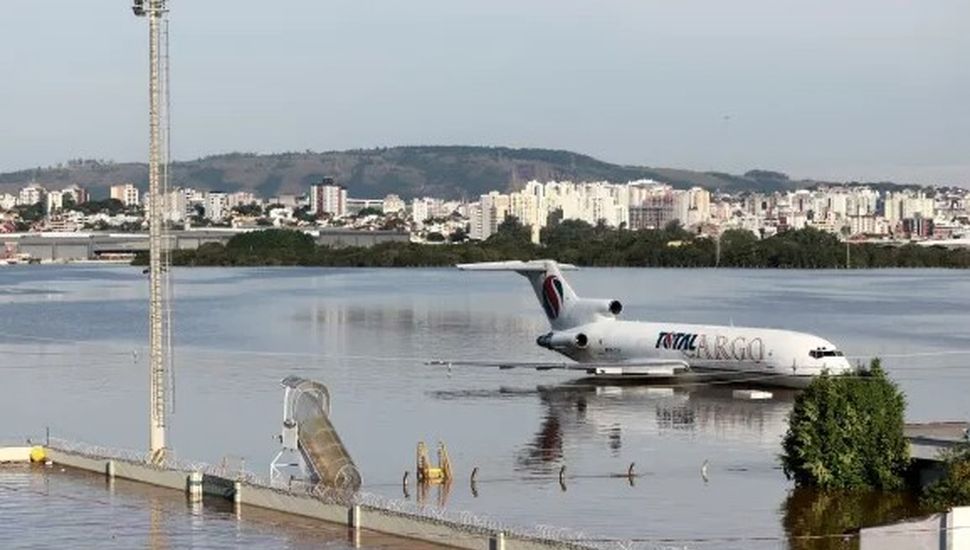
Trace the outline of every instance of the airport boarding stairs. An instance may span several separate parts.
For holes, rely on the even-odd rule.
[[[291,375],[280,382],[284,389],[283,427],[280,439],[282,448],[277,454],[270,467],[271,483],[292,488],[296,484],[305,485],[311,488],[321,487],[355,491],[360,487],[362,480],[358,470],[330,419],[331,403],[329,390],[321,383]]]

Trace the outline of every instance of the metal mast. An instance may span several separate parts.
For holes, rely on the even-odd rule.
[[[156,464],[165,460],[166,450],[167,375],[168,365],[166,355],[168,340],[165,335],[168,330],[166,315],[166,270],[164,264],[164,223],[163,214],[165,198],[162,191],[163,166],[167,165],[162,147],[163,143],[162,126],[163,94],[164,90],[162,79],[164,71],[162,55],[162,21],[167,15],[166,0],[134,0],[133,9],[136,16],[147,17],[149,24],[149,54],[150,130],[148,210],[150,250],[149,257],[149,386],[150,395],[149,416],[149,442],[150,460]]]

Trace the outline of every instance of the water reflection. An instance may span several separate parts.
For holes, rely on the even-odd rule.
[[[773,390],[771,399],[751,400],[736,398],[733,392],[740,387],[729,385],[695,385],[675,387],[668,386],[603,384],[589,379],[553,386],[538,386],[533,390],[513,389],[433,392],[438,399],[506,399],[522,396],[537,396],[544,409],[539,426],[532,440],[522,447],[517,458],[518,470],[543,476],[552,473],[564,459],[565,450],[571,441],[596,442],[612,456],[617,457],[631,435],[657,437],[701,434],[715,438],[775,449],[787,428],[787,416],[793,404],[795,392],[787,390]]]
[[[783,525],[791,550],[837,550],[859,548],[857,532],[860,528],[895,522],[929,512],[920,507],[918,499],[909,493],[859,492],[825,492],[806,489],[795,489],[790,492],[782,507]]]
[[[434,494],[434,503],[437,508],[442,509],[446,508],[451,493],[452,485],[452,480],[445,480],[439,483],[433,483],[421,482],[417,483],[417,503],[422,506],[430,504],[430,496]],[[473,482],[472,488],[475,492],[475,486]]]
[[[148,546],[153,550],[164,550],[169,548],[168,533],[165,523],[165,513],[162,509],[162,503],[158,502],[158,498],[152,498],[149,503],[150,510],[148,542]]]
[[[621,386],[596,384],[588,381],[551,387],[538,387],[537,393],[546,410],[540,429],[521,457],[520,463],[524,468],[545,471],[544,465],[562,459],[564,439],[579,437],[602,440],[612,456],[618,456],[624,442],[625,434],[640,433],[663,435],[667,432],[699,432],[717,437],[754,443],[776,443],[787,428],[787,415],[792,405],[793,394],[789,392],[776,393],[770,400],[751,401],[733,398],[733,388],[724,386],[667,387],[632,385]]]

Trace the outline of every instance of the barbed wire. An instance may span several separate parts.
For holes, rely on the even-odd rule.
[[[268,478],[240,468],[231,468],[227,464],[217,465],[196,461],[182,460],[171,454],[160,464],[150,464],[147,452],[115,448],[51,437],[49,445],[52,449],[110,460],[120,460],[160,469],[172,469],[189,472],[193,471],[241,482],[246,485],[272,491],[284,495],[308,496],[325,503],[346,506],[356,506],[382,513],[397,515],[443,525],[476,535],[488,536],[499,532],[507,536],[556,542],[567,546],[608,550],[628,550],[667,547],[672,545],[709,544],[773,543],[820,540],[854,540],[860,537],[860,531],[818,534],[804,533],[791,533],[783,535],[732,535],[689,537],[644,537],[616,538],[592,536],[583,531],[566,527],[538,524],[528,527],[519,526],[488,516],[467,511],[458,511],[417,502],[406,501],[368,492],[302,484],[283,487],[272,484]],[[928,527],[907,526],[895,526],[882,533],[872,533],[876,536],[918,534],[970,529],[970,526]]]
[[[456,511],[440,507],[400,500],[373,493],[361,491],[356,492],[337,487],[313,486],[300,483],[283,487],[272,484],[269,478],[241,468],[232,468],[225,464],[215,465],[199,461],[183,460],[170,453],[159,463],[150,462],[149,453],[51,437],[48,444],[51,449],[100,459],[124,461],[161,470],[176,470],[188,472],[195,472],[240,482],[246,485],[273,491],[285,495],[308,496],[325,503],[346,506],[359,506],[379,512],[399,515],[439,524],[481,535],[489,535],[499,532],[512,536],[533,539],[551,540],[557,542],[597,548],[614,548],[617,541],[613,539],[599,539],[603,543],[590,546],[587,542],[598,542],[585,533],[568,528],[540,524],[530,527],[513,525],[491,517],[466,511]]]

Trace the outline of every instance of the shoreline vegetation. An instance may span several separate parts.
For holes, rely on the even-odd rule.
[[[943,512],[970,503],[970,443],[965,441],[939,453],[943,468],[936,477],[925,482],[919,464],[911,458],[909,444],[904,433],[906,406],[906,397],[898,385],[883,369],[879,358],[872,358],[868,367],[855,373],[832,375],[824,372],[813,380],[806,390],[798,394],[788,418],[789,427],[782,441],[783,453],[779,456],[786,477],[795,482],[796,488],[813,492],[824,502],[827,497],[836,501],[862,497],[874,505],[887,504],[885,511],[876,516],[896,516],[897,520],[933,512]],[[856,513],[838,513],[838,504],[829,515],[836,529],[823,532],[844,532],[864,527],[865,519]],[[844,511],[857,512],[859,507],[852,506]],[[794,516],[797,525],[804,517]]]
[[[690,233],[674,222],[663,229],[635,231],[590,225],[580,221],[565,221],[543,229],[540,246],[530,242],[531,229],[510,218],[486,241],[451,242],[443,237],[441,243],[382,243],[369,248],[352,247],[334,248],[317,245],[311,236],[295,230],[269,229],[236,235],[225,245],[214,243],[205,244],[194,250],[173,250],[172,263],[177,266],[310,266],[333,267],[446,267],[459,263],[544,258],[590,267],[700,267],[803,269],[864,268],[970,268],[970,250],[951,250],[941,246],[897,245],[870,243],[845,243],[834,235],[810,228],[788,231],[763,239],[745,230],[726,230],[719,240]],[[138,254],[133,265],[147,265],[147,254]]]

